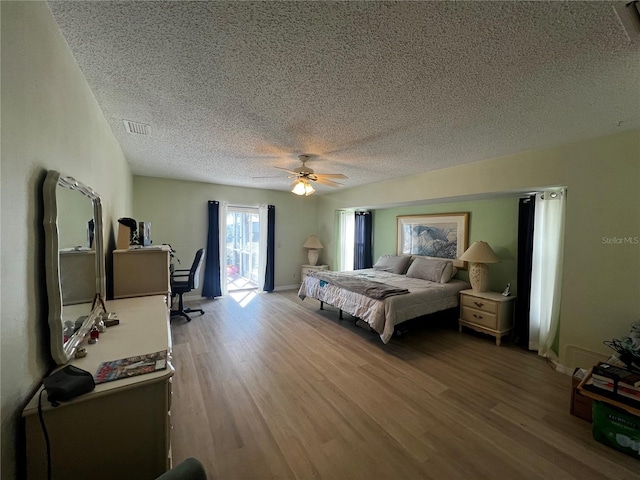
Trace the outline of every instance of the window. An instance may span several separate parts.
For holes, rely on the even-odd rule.
[[[260,225],[258,208],[248,207],[233,207],[229,206],[227,211],[226,220],[226,259],[225,263],[227,290],[253,289],[258,287],[260,256]]]
[[[338,271],[352,271],[354,268],[354,255],[355,233],[355,215],[353,211],[338,211],[338,234],[339,238],[338,247]]]

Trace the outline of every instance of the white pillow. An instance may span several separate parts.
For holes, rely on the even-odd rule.
[[[417,278],[439,283],[446,283],[450,281],[457,272],[451,260],[443,260],[423,258],[416,258],[411,265],[406,273],[407,277]]]
[[[405,274],[409,265],[411,258],[410,256],[382,255],[378,260],[373,266],[373,270],[384,271],[397,274]]]

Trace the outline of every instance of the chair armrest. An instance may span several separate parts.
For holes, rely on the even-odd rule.
[[[158,480],[177,480],[179,479],[206,480],[207,476],[203,466],[197,459],[191,457],[185,460],[160,476],[155,479]]]
[[[190,278],[190,274],[184,274],[182,275],[171,275],[170,280],[173,281],[176,279],[178,279],[179,282],[184,283],[188,280],[179,280],[180,279],[186,279]]]

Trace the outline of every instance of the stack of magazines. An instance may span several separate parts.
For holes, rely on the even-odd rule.
[[[640,372],[629,370],[625,368],[602,362],[592,368],[591,376],[584,386],[584,388],[607,397],[612,398],[640,409]]]

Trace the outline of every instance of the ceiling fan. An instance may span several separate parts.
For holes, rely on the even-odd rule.
[[[317,183],[333,187],[339,187],[343,185],[341,184],[329,179],[347,179],[346,175],[333,173],[334,174],[325,174],[315,173],[314,170],[306,166],[306,162],[310,159],[309,155],[299,155],[298,158],[303,165],[293,170],[289,170],[281,167],[275,167],[285,171],[290,174],[287,178],[295,178],[295,179],[291,186],[293,194],[308,196],[315,192],[310,182],[317,182]]]

